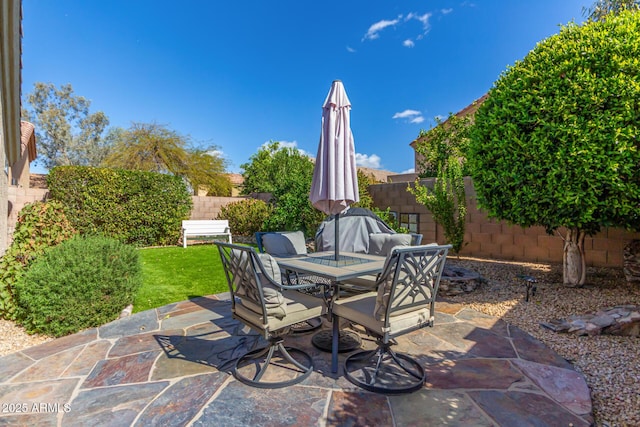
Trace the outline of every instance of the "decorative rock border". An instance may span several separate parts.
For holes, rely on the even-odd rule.
[[[563,332],[572,333],[580,336],[606,334],[624,336],[640,337],[640,306],[630,305],[621,305],[619,306],[605,308],[593,313],[571,316],[565,319],[557,319],[541,323],[542,326],[557,332]]]

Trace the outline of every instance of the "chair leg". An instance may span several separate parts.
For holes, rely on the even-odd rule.
[[[238,358],[233,369],[233,375],[239,381],[248,385],[260,388],[280,388],[299,383],[308,377],[313,370],[313,362],[311,356],[300,349],[284,346],[282,339],[277,338],[270,340],[269,346],[249,352]],[[283,377],[290,377],[290,379],[278,381],[269,381],[269,377],[279,379]],[[264,381],[263,378],[269,369],[272,375],[267,374]],[[298,359],[294,358],[292,353],[299,355]]]
[[[378,393],[393,394],[411,393],[422,388],[426,379],[426,375],[422,366],[414,359],[404,354],[395,352],[386,344],[380,343],[377,349],[357,352],[349,356],[344,363],[344,373],[346,378],[354,384],[366,390]]]

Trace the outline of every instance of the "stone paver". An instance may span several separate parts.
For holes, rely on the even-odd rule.
[[[593,421],[589,390],[583,377],[569,363],[536,339],[499,319],[467,309],[458,304],[437,303],[436,326],[419,330],[398,338],[397,350],[411,354],[422,363],[427,373],[425,387],[410,395],[388,396],[366,392],[330,370],[330,354],[312,347],[309,333],[288,337],[288,344],[304,348],[314,359],[314,372],[302,383],[282,389],[268,390],[253,388],[240,383],[229,374],[234,359],[249,349],[264,345],[262,337],[232,318],[227,293],[168,305],[21,351],[0,358],[0,425],[39,426],[215,425],[234,426],[258,425],[263,426],[344,426],[348,425],[387,426],[524,426],[591,425]],[[374,343],[364,336],[364,347],[370,348]]]

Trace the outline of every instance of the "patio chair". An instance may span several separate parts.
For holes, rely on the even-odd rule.
[[[260,253],[267,253],[273,256],[282,257],[301,255],[307,254],[306,240],[302,231],[273,231],[269,232],[256,232],[255,235],[257,245]],[[305,284],[314,286],[305,287],[300,291],[316,296],[323,296],[330,285],[330,282],[323,278],[316,276],[305,274],[303,275],[293,271],[281,270],[281,275],[286,285],[300,285]],[[322,319],[316,318],[294,325],[292,329],[294,333],[305,333],[317,329],[322,326]]]
[[[375,233],[369,234],[369,254],[384,256],[388,256],[392,249],[401,246],[420,246],[422,239],[422,234],[412,233],[407,234]],[[365,292],[375,290],[377,285],[380,274],[376,275],[367,275],[356,277],[345,282],[344,288],[349,290],[353,293]]]
[[[307,254],[306,242],[302,231],[273,231],[271,232],[256,232],[255,237],[259,252],[262,253],[267,253],[273,256],[282,257],[301,255]],[[301,279],[299,275],[294,272],[282,271],[285,281],[289,284],[300,284]]]
[[[238,358],[233,369],[233,376],[243,383],[262,388],[277,388],[299,383],[309,376],[313,369],[312,357],[302,350],[284,346],[284,338],[290,331],[292,325],[326,314],[326,305],[323,300],[297,291],[306,285],[289,286],[281,284],[280,269],[276,261],[268,254],[258,254],[252,247],[219,242],[215,242],[218,247],[230,291],[233,317],[253,329],[260,332],[268,344],[265,348],[251,350]]]
[[[421,388],[425,380],[425,371],[419,362],[407,355],[394,352],[391,347],[394,342],[394,338],[426,326],[433,326],[436,297],[447,254],[452,245],[426,245],[394,248],[388,256],[383,271],[379,277],[377,290],[334,301],[332,308],[334,334],[340,318],[363,326],[368,333],[376,337],[377,349],[357,352],[348,356],[344,363],[345,377],[352,383],[369,391],[393,394],[413,392]]]

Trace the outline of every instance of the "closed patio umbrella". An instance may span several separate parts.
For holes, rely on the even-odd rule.
[[[335,260],[339,260],[339,215],[352,204],[359,201],[359,196],[355,155],[354,140],[350,125],[350,113],[351,105],[341,80],[334,80],[323,106],[321,134],[316,158],[310,194],[310,201],[314,207],[329,215],[335,215]]]

